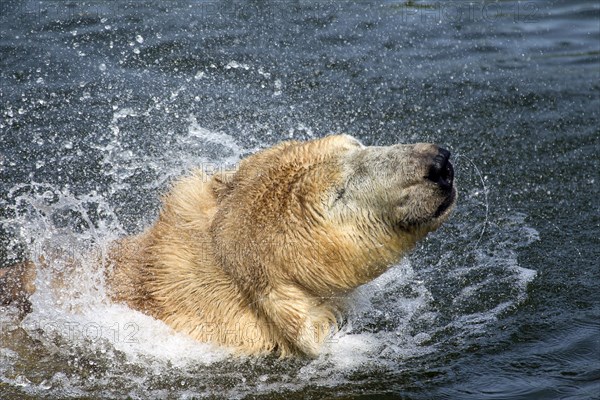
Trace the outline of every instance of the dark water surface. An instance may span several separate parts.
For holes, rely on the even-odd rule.
[[[206,397],[310,398],[501,399],[600,399],[600,206],[599,202],[600,96],[600,7],[596,1],[402,2],[343,2],[3,1],[0,7],[0,258],[2,265],[62,249],[82,262],[82,273],[71,278],[68,291],[55,293],[48,282],[54,269],[39,271],[31,313],[20,323],[11,307],[0,308],[0,398],[183,398]],[[287,138],[306,139],[338,132],[350,133],[370,146],[419,141],[437,142],[453,150],[460,193],[458,206],[450,221],[418,247],[407,260],[354,294],[356,305],[341,332],[331,339],[318,360],[236,359],[211,346],[194,343],[144,315],[106,301],[100,275],[91,267],[96,254],[116,237],[142,230],[156,217],[160,196],[173,178],[198,165],[224,169],[249,153]]]

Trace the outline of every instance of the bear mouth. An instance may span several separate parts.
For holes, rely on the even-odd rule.
[[[449,194],[446,197],[442,202],[437,209],[434,214],[434,218],[438,218],[444,214],[453,204],[455,200],[456,196],[456,190],[452,187]]]

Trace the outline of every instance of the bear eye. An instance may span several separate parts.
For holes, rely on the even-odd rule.
[[[346,189],[347,188],[343,187],[339,189],[338,188],[336,195],[335,200],[334,198],[334,203],[341,199],[344,195],[346,191]]]

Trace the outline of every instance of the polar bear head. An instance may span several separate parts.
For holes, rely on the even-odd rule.
[[[212,226],[215,241],[226,268],[255,288],[265,285],[271,278],[296,280],[311,290],[331,292],[353,288],[376,277],[393,264],[420,239],[440,226],[447,218],[455,202],[454,174],[448,151],[432,144],[401,144],[390,146],[363,146],[359,141],[348,135],[337,135],[306,142],[285,142],[244,159],[235,174],[215,176],[213,186],[217,194],[219,207]],[[256,282],[261,277],[267,280]]]

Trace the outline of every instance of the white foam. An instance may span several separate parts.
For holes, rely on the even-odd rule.
[[[130,362],[144,363],[152,359],[170,363],[174,367],[183,368],[188,365],[200,363],[209,364],[226,358],[229,354],[228,350],[208,344],[200,343],[185,335],[176,332],[162,322],[120,304],[98,304],[95,299],[90,299],[93,304],[78,312],[69,312],[68,310],[55,308],[51,310],[46,309],[47,304],[34,301],[35,311],[23,320],[23,326],[28,330],[41,329],[51,339],[55,334],[75,345],[84,345],[96,350],[105,351],[106,346],[126,354]]]
[[[250,68],[250,66],[249,65],[244,63],[240,63],[236,61],[230,61],[230,62],[226,64],[224,68],[227,70],[232,69],[238,69],[249,70]]]

